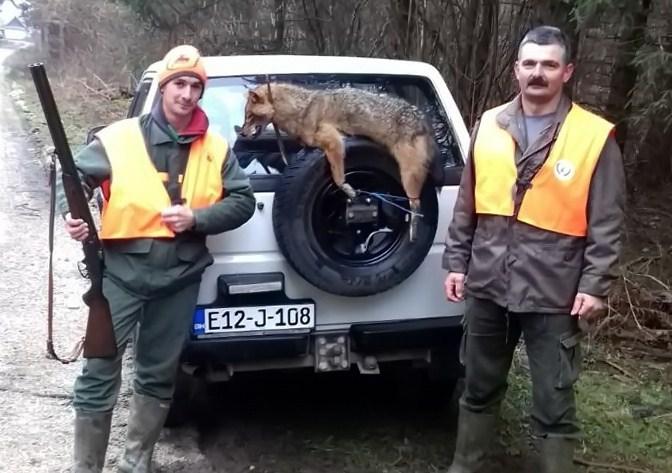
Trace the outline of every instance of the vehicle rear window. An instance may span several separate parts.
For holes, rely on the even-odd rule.
[[[397,96],[418,107],[431,121],[444,166],[456,166],[461,165],[460,153],[454,133],[444,110],[439,101],[431,83],[427,78],[411,76],[344,74],[290,74],[270,76],[271,81],[287,82],[306,87],[324,89],[333,88],[350,87]],[[280,172],[273,167],[258,161],[259,153],[238,152],[241,146],[236,147],[237,136],[234,127],[243,125],[245,103],[248,90],[266,82],[266,76],[242,76],[240,77],[212,78],[208,82],[201,104],[209,118],[211,127],[224,136],[233,147],[243,167],[249,175],[258,174],[274,174]],[[275,139],[271,126],[264,134],[267,138]]]

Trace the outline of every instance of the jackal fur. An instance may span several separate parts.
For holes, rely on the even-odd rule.
[[[349,197],[354,198],[357,192],[345,181],[344,150],[343,135],[362,135],[385,147],[398,163],[402,185],[412,210],[420,212],[420,195],[426,178],[436,156],[436,145],[430,125],[418,109],[402,99],[352,88],[321,90],[312,90],[284,83],[273,83],[269,84],[260,85],[248,92],[245,110],[245,122],[241,130],[241,135],[254,137],[271,122],[290,136],[297,138],[305,145],[322,149],[329,163],[333,180]]]

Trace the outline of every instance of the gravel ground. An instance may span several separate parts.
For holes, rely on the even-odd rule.
[[[0,285],[0,472],[69,472],[71,458],[74,414],[71,405],[73,383],[81,368],[80,361],[66,366],[45,357],[48,247],[48,182],[44,164],[44,152],[39,138],[26,130],[25,122],[21,120],[21,90],[4,78],[5,71],[0,69],[0,183],[0,252],[2,256]],[[81,294],[86,290],[87,282],[79,275],[76,265],[82,254],[80,245],[70,240],[57,219],[54,261],[55,287],[55,344],[60,355],[68,353],[85,330],[86,307],[81,300]],[[196,431],[188,428],[173,432],[166,430],[155,454],[158,471],[209,471],[208,465],[198,448]],[[127,359],[124,383],[114,418],[106,471],[112,471],[122,450],[130,391],[128,377],[130,366]],[[0,48],[0,64],[14,50]],[[49,143],[49,137],[42,137],[42,142]]]

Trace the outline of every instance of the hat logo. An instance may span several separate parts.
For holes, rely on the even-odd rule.
[[[193,57],[183,54],[180,55],[170,63],[168,69],[172,69],[188,67],[195,67],[198,58]]]
[[[575,168],[573,164],[566,160],[560,160],[555,163],[554,169],[554,174],[557,179],[561,181],[566,181],[571,180],[575,173]]]

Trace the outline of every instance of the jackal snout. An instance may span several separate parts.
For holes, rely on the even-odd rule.
[[[236,127],[236,132],[242,136],[254,138],[258,136],[261,132],[273,119],[275,111],[271,101],[268,96],[268,91],[264,90],[265,86],[260,86],[247,92],[247,98],[245,108],[245,121],[242,127]]]

